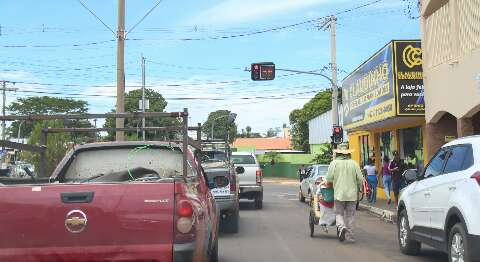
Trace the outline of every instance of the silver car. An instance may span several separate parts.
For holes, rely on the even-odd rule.
[[[325,178],[326,175],[328,170],[328,165],[313,165],[307,168],[307,178],[303,179],[300,185],[299,192],[299,201],[301,202],[305,202],[306,200],[310,202],[313,196],[313,195],[316,191],[316,183],[318,178],[321,177]]]

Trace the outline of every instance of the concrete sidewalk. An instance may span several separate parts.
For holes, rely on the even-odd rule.
[[[361,203],[360,202],[360,207],[368,211],[374,215],[379,217],[384,220],[391,223],[395,223],[397,220],[397,212],[394,206],[393,202],[389,205],[385,199],[377,199],[377,201],[375,204],[369,203],[367,199],[365,197]]]
[[[287,185],[299,185],[300,183],[299,181],[294,179],[282,177],[264,177],[263,180],[264,183],[273,183]]]

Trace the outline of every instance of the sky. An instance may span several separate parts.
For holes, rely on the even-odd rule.
[[[168,102],[167,111],[178,111],[188,107],[192,123],[204,122],[211,111],[225,109],[237,113],[238,131],[250,125],[254,132],[263,132],[289,122],[289,112],[302,106],[319,91],[329,88],[329,81],[317,76],[292,74],[278,71],[276,80],[265,82],[252,82],[249,74],[244,69],[254,62],[274,62],[278,68],[302,70],[321,70],[330,65],[330,31],[318,28],[325,17],[337,13],[337,61],[340,80],[392,39],[420,39],[420,20],[413,18],[413,0],[163,0],[142,22],[135,26],[149,10],[157,4],[159,0],[126,0],[126,28],[128,32],[125,49],[126,90],[138,89],[141,83],[140,56],[146,57],[146,85],[162,94]],[[116,44],[117,0],[0,0],[0,80],[16,81],[17,92],[8,92],[7,104],[20,97],[47,95],[80,99],[88,101],[90,113],[106,113],[115,107],[116,83]],[[103,25],[83,6],[81,2],[107,25]],[[361,8],[356,7],[373,2],[377,3]]]

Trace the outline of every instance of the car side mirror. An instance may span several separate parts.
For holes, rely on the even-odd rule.
[[[240,166],[237,166],[235,169],[237,174],[243,174],[245,171],[244,167]]]
[[[408,169],[403,173],[403,177],[404,177],[406,182],[409,184],[414,182],[418,180],[420,180],[420,176],[418,170],[414,169]]]

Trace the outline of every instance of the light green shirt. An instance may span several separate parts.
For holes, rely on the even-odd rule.
[[[326,178],[327,181],[333,183],[334,191],[334,199],[338,201],[357,201],[358,197],[358,193],[364,179],[361,171],[359,165],[355,161],[348,158],[342,157],[338,157],[337,159],[332,161],[329,166]]]

